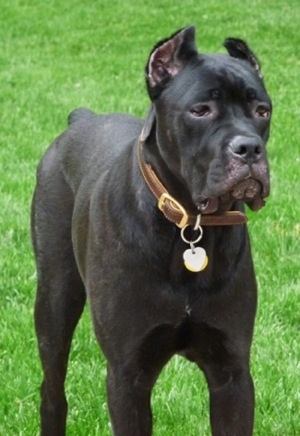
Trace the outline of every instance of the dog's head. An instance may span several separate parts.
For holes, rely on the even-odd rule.
[[[150,152],[159,166],[172,175],[175,188],[180,192],[187,191],[190,201],[203,213],[221,212],[230,209],[236,200],[241,200],[248,204],[251,209],[258,210],[263,206],[265,197],[269,196],[269,173],[265,146],[269,135],[271,108],[271,101],[264,86],[258,61],[254,54],[242,40],[231,38],[226,40],[224,44],[230,54],[198,54],[195,45],[195,27],[189,27],[177,32],[169,38],[158,43],[151,52],[146,68],[146,81],[149,94],[152,101],[152,107],[142,133],[142,140],[155,143],[155,149]]]

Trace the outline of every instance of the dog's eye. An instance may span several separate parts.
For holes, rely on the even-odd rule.
[[[211,111],[209,106],[207,105],[200,105],[202,106],[198,106],[191,109],[190,112],[194,117],[204,117],[209,115]]]
[[[270,111],[269,107],[268,107],[264,105],[259,105],[256,109],[256,115],[262,118],[264,118],[268,119],[270,116]]]

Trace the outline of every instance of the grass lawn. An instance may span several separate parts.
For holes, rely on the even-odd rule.
[[[0,190],[1,200],[0,223],[0,371],[2,378],[0,401],[0,436],[29,436],[38,434],[39,387],[41,374],[32,320],[36,278],[29,233],[29,212],[37,162],[50,141],[65,128],[67,115],[75,107],[86,106],[98,112],[127,112],[144,117],[148,107],[143,75],[143,69],[149,52],[156,41],[189,24],[197,25],[198,48],[204,51],[223,51],[222,42],[228,36],[245,38],[261,60],[266,83],[274,102],[274,113],[269,150],[272,178],[272,193],[266,207],[257,214],[249,212],[252,243],[260,291],[259,304],[252,355],[252,372],[255,380],[257,401],[255,431],[256,436],[300,436],[299,329],[299,272],[300,208],[299,204],[300,128],[300,61],[299,0],[206,0],[163,0],[156,2],[145,0],[100,0],[92,2],[48,0],[2,0],[0,16],[0,126]],[[104,386],[105,363],[93,336],[89,314],[87,309],[75,335],[68,376],[67,387],[69,403],[68,436],[105,436],[110,434]],[[159,378],[153,397],[156,436],[209,435],[207,392],[203,376],[193,365],[178,357],[173,359]]]

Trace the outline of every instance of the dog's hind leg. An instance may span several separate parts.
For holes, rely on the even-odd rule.
[[[35,309],[35,324],[44,375],[41,391],[41,432],[42,436],[51,435],[59,436],[65,434],[67,409],[67,403],[64,392],[64,384],[67,368],[67,364],[73,333],[84,307],[86,298],[84,288],[75,261],[72,247],[71,234],[71,223],[73,204],[72,193],[55,163],[55,155],[50,148],[39,169],[38,180],[32,207],[32,235],[37,265],[38,282]]]

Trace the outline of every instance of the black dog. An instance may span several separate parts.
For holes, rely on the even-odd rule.
[[[96,335],[108,362],[107,388],[109,409],[114,434],[118,436],[147,436],[153,431],[150,401],[151,390],[164,365],[177,353],[196,363],[205,374],[210,394],[211,427],[214,435],[252,435],[254,410],[254,390],[249,368],[249,358],[256,307],[256,284],[244,211],[244,202],[254,210],[260,209],[269,193],[269,176],[265,146],[269,132],[271,102],[264,87],[257,59],[243,41],[231,38],[224,42],[230,55],[205,55],[197,53],[193,26],[180,31],[156,45],[150,55],[146,70],[147,85],[152,105],[145,122],[132,116],[116,114],[98,116],[86,109],[75,110],[69,117],[69,128],[49,148],[39,166],[32,215],[32,231],[38,271],[38,289],[35,310],[35,322],[44,374],[41,409],[42,435],[65,435],[67,407],[64,388],[68,357],[73,333],[88,296]]]

